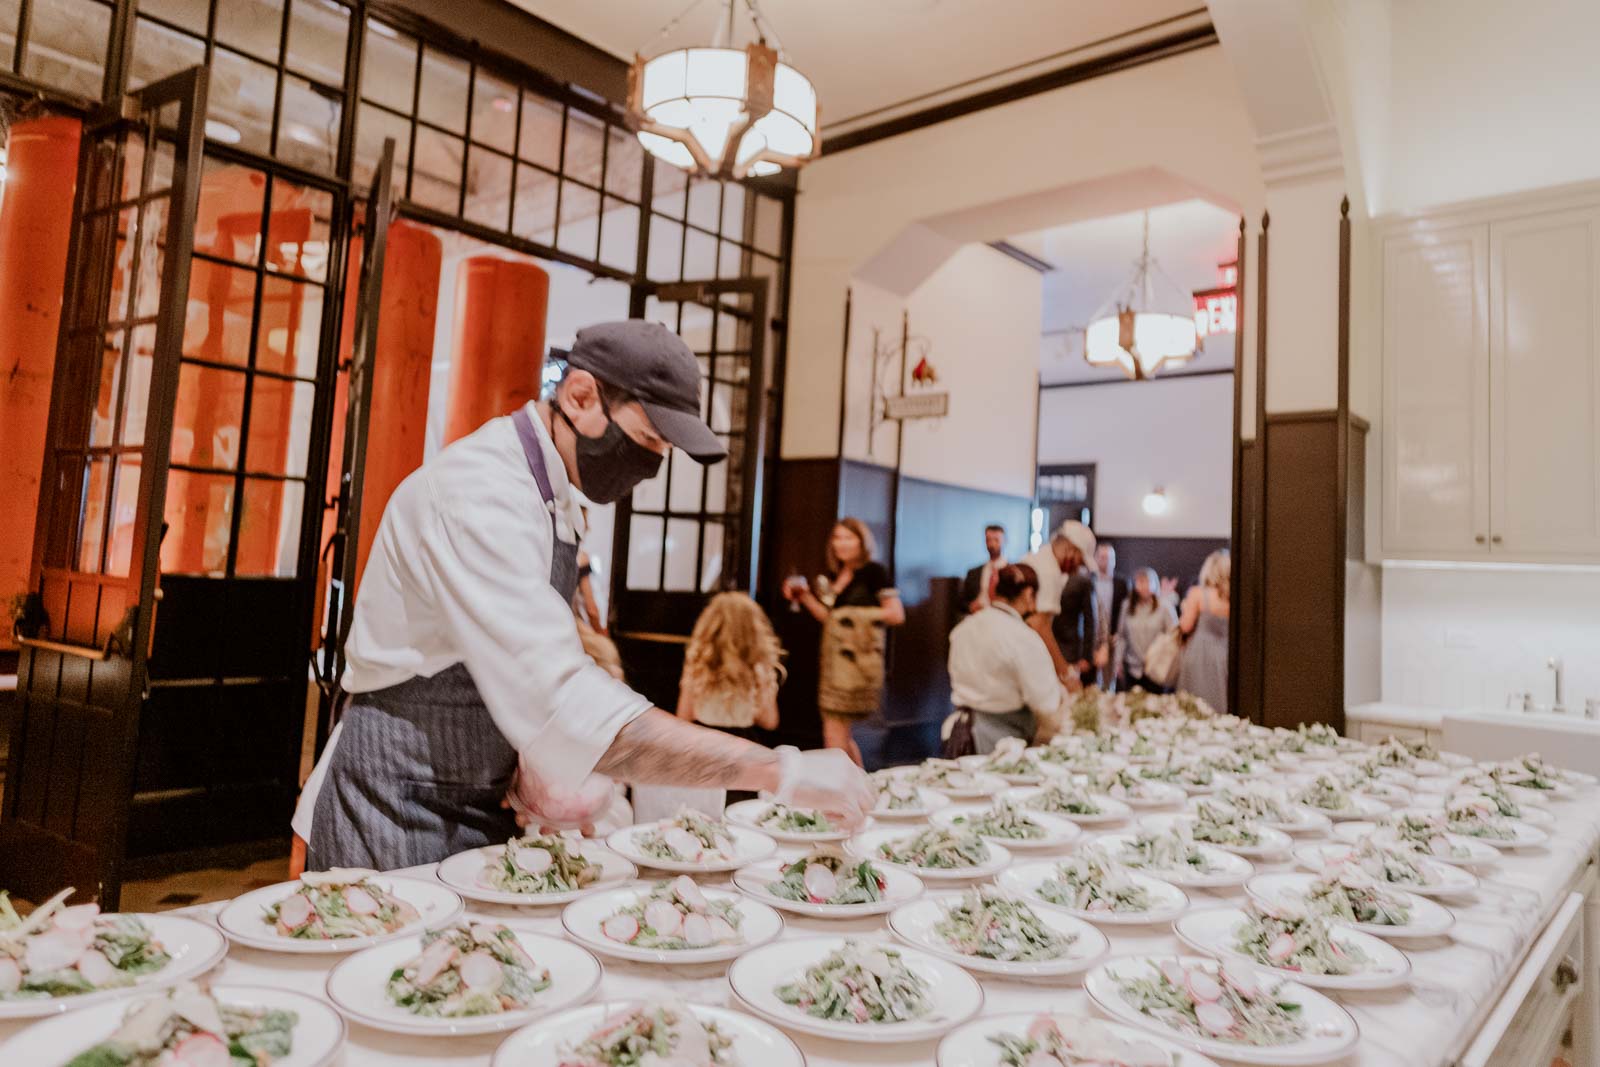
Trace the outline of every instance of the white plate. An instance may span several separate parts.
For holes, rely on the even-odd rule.
[[[871,815],[876,819],[922,819],[951,804],[951,799],[943,794],[924,787],[917,787],[919,806],[912,808],[891,809],[885,806],[881,797],[878,806],[872,810]]]
[[[1037,906],[1056,909],[1101,925],[1149,925],[1169,922],[1181,915],[1189,906],[1188,897],[1177,886],[1135,870],[1126,871],[1130,879],[1147,890],[1152,898],[1152,908],[1144,912],[1094,912],[1066,907],[1047,900],[1038,894],[1038,887],[1054,877],[1058,861],[1039,861],[1013,866],[1002,873],[996,881],[1001,888],[1027,899]]]
[[[571,1061],[564,1054],[583,1042],[608,1019],[647,1002],[641,999],[590,1004],[570,1009],[529,1024],[508,1037],[495,1051],[490,1067],[559,1067]],[[746,1067],[805,1067],[805,1058],[791,1039],[776,1028],[751,1016],[725,1008],[696,1004],[684,1004],[701,1022],[714,1024],[722,1034],[732,1040],[731,1061]]]
[[[934,791],[953,799],[982,799],[993,795],[1005,789],[1009,783],[1001,776],[984,773],[978,773],[973,775],[973,781],[967,788],[957,788],[934,784],[922,784],[918,787]]]
[[[1141,1030],[1156,1033],[1203,1054],[1238,1062],[1279,1067],[1301,1067],[1335,1060],[1354,1047],[1360,1036],[1358,1024],[1343,1008],[1319,992],[1290,980],[1277,987],[1277,997],[1285,1003],[1298,1003],[1307,1034],[1294,1043],[1256,1047],[1182,1032],[1146,1015],[1125,1001],[1118,986],[1118,977],[1134,978],[1156,972],[1159,960],[1172,957],[1142,956],[1121,956],[1104,963],[1086,976],[1084,986],[1093,1003],[1102,1011]],[[1213,974],[1219,969],[1215,961],[1193,957],[1177,957],[1184,966],[1202,965]],[[1277,977],[1259,969],[1255,972],[1266,982]]]
[[[1558,824],[1555,815],[1549,811],[1543,798],[1533,801],[1513,797],[1519,808],[1519,814],[1516,818],[1535,827],[1548,830]],[[1441,792],[1439,793],[1420,793],[1415,797],[1414,807],[1427,809],[1436,813],[1441,812],[1447,804],[1452,794]]]
[[[589,952],[562,939],[531,932],[514,920],[506,922],[537,966],[550,972],[551,983],[527,1008],[495,1014],[453,1018],[422,1017],[390,1002],[386,988],[391,975],[422,951],[421,937],[411,937],[368,948],[340,962],[327,977],[326,992],[335,1005],[347,1016],[366,1025],[389,1032],[425,1036],[442,1036],[495,1033],[514,1029],[536,1018],[586,1001],[596,990],[602,975],[601,965]]]
[[[1438,757],[1439,762],[1452,769],[1462,769],[1472,766],[1474,762],[1470,757],[1458,753],[1441,751]]]
[[[347,1036],[344,1021],[332,1007],[313,996],[278,988],[220,984],[211,987],[212,995],[222,1004],[247,1008],[285,1009],[295,1011],[299,1018],[292,1032],[292,1045],[289,1055],[273,1061],[275,1067],[322,1067],[336,1060]],[[62,1064],[113,1035],[137,1001],[128,999],[118,1002],[102,1002],[94,1006],[34,1024],[0,1046],[0,1063],[20,1065]]]
[[[1092,794],[1091,799],[1102,809],[1099,814],[1083,815],[1060,812],[1039,812],[1027,807],[1029,801],[1044,792],[1046,787],[1026,787],[1007,790],[998,797],[1003,802],[1028,810],[1032,813],[1046,814],[1081,825],[1095,825],[1121,821],[1131,816],[1131,808],[1124,802],[1102,794]]]
[[[1123,796],[1114,798],[1134,809],[1147,809],[1176,806],[1183,804],[1188,796],[1184,789],[1169,783],[1153,781],[1147,781],[1142,785],[1148,795],[1143,797]]]
[[[963,954],[950,946],[934,929],[949,908],[959,903],[966,894],[957,891],[931,894],[895,909],[888,919],[890,930],[907,944],[952,962],[970,971],[1017,978],[1059,977],[1086,971],[1108,955],[1110,946],[1106,936],[1094,926],[1059,909],[1034,908],[1034,912],[1043,923],[1058,934],[1074,938],[1065,955],[1057,959],[1026,962],[1008,962]]]
[[[1508,841],[1484,836],[1458,835],[1500,850],[1536,847],[1545,843],[1549,838],[1549,834],[1544,830],[1528,822],[1514,819],[1503,820],[1516,836]]]
[[[735,995],[748,1010],[788,1029],[854,1043],[887,1044],[933,1039],[976,1016],[983,1006],[983,992],[977,981],[963,968],[916,949],[871,942],[876,947],[898,949],[907,968],[927,981],[933,1006],[929,1017],[897,1023],[866,1023],[836,1022],[813,1017],[801,1009],[783,1002],[776,994],[777,987],[799,979],[808,968],[848,943],[845,938],[807,938],[776,943],[746,953],[729,968],[728,980]]]
[[[1500,856],[1499,851],[1475,839],[1446,832],[1445,838],[1452,845],[1465,850],[1469,854],[1464,857],[1439,856],[1429,852],[1417,852],[1420,857],[1444,864],[1469,867],[1488,866],[1498,863]],[[1351,821],[1338,824],[1332,831],[1332,838],[1350,845],[1357,845],[1365,838],[1374,834],[1384,834],[1387,828],[1380,824],[1363,821]],[[1384,836],[1391,841],[1396,839],[1391,831]]]
[[[919,832],[909,828],[902,829],[892,828],[868,831],[853,838],[847,843],[847,849],[851,854],[911,871],[925,881],[975,880],[988,878],[1005,869],[1011,863],[1011,853],[1006,847],[984,839],[990,854],[989,862],[976,867],[951,869],[918,867],[905,864],[896,864],[878,854],[878,848],[882,843],[907,839]]]
[[[848,905],[822,904],[792,900],[775,895],[767,889],[767,884],[779,880],[786,861],[774,858],[739,870],[733,874],[733,881],[740,890],[757,900],[774,908],[816,918],[835,919],[850,919],[888,913],[897,907],[920,896],[924,890],[922,881],[906,869],[886,863],[875,864],[885,881],[881,900]]]
[[[1151,868],[1131,868],[1186,888],[1213,888],[1240,885],[1255,872],[1249,860],[1206,844],[1197,846],[1218,869],[1208,875],[1186,870],[1175,870]],[[1119,862],[1122,849],[1135,838],[1130,834],[1103,835],[1094,841]]]
[[[1084,833],[1077,824],[1067,818],[1036,811],[1025,811],[1026,817],[1032,820],[1045,830],[1045,836],[1038,839],[1015,839],[986,835],[980,835],[992,845],[998,843],[1011,851],[1027,851],[1057,849],[1069,846]],[[960,829],[965,820],[979,816],[988,809],[967,808],[955,810],[949,809],[934,814],[930,819],[931,824],[947,829]]]
[[[602,932],[601,923],[619,911],[648,897],[654,882],[638,882],[584,897],[568,905],[562,912],[562,925],[571,937],[598,953],[615,958],[639,962],[671,964],[697,964],[729,960],[752,948],[770,942],[783,932],[783,920],[771,907],[728,890],[700,887],[707,900],[735,903],[742,917],[738,930],[743,939],[735,943],[679,950],[642,948],[611,940]]]
[[[1412,802],[1414,793],[1397,783],[1374,779],[1365,783],[1354,790],[1357,794],[1378,799],[1393,807],[1406,805]],[[1429,783],[1437,779],[1425,779],[1418,782],[1417,790],[1422,790]]]
[[[1384,941],[1341,924],[1330,924],[1329,939],[1363,953],[1372,961],[1368,967],[1349,975],[1324,975],[1279,968],[1255,960],[1234,948],[1234,930],[1248,920],[1247,911],[1239,908],[1211,908],[1189,912],[1174,923],[1174,930],[1180,939],[1200,953],[1243,962],[1312,987],[1339,990],[1372,990],[1393,988],[1406,982],[1411,970],[1409,958],[1402,952]]]
[[[1415,895],[1428,897],[1457,895],[1472,892],[1478,886],[1478,878],[1463,868],[1415,857],[1414,862],[1421,868],[1432,871],[1437,877],[1438,882],[1423,886],[1389,884],[1391,888],[1401,889]],[[1315,873],[1319,873],[1350,854],[1350,846],[1341,843],[1302,847],[1293,852],[1294,859],[1301,866]]]
[[[85,1007],[167,988],[206,973],[219,964],[227,954],[227,940],[210,924],[194,919],[162,913],[137,915],[148,927],[153,938],[172,959],[162,970],[135,978],[133,984],[74,995],[12,1001],[0,1001],[0,1020],[49,1016],[78,1010]],[[0,1060],[0,1063],[27,1062]]]
[[[1280,856],[1292,849],[1293,841],[1286,833],[1255,823],[1253,827],[1261,839],[1260,844],[1252,846],[1215,844],[1211,846],[1242,856],[1253,857],[1269,857]],[[1194,816],[1184,813],[1159,813],[1141,817],[1139,821],[1139,828],[1156,832],[1168,830],[1181,821],[1191,826],[1196,822]]]
[[[299,939],[278,934],[273,926],[263,920],[264,909],[285,899],[300,887],[299,880],[264,887],[235,898],[217,915],[217,922],[234,943],[265,950],[295,954],[333,954],[348,953],[450,924],[463,914],[464,903],[460,895],[440,883],[383,874],[371,879],[391,895],[413,906],[419,914],[418,919],[393,931],[369,936],[321,940]]]
[[[1263,819],[1257,820],[1258,825],[1292,834],[1305,834],[1328,833],[1332,825],[1332,820],[1325,815],[1302,805],[1291,805],[1291,812],[1296,818],[1291,822]]]
[[[467,898],[478,901],[511,906],[536,906],[564,904],[585,894],[636,878],[637,870],[633,864],[596,842],[569,842],[569,847],[578,847],[582,856],[600,868],[600,878],[595,882],[576,890],[548,893],[519,893],[498,889],[489,884],[483,877],[486,866],[499,863],[505,845],[488,846],[459,853],[441,862],[435,871],[439,880]]]
[[[1301,803],[1310,810],[1326,816],[1333,821],[1371,819],[1388,813],[1391,809],[1391,805],[1372,796],[1361,793],[1350,793],[1352,807],[1344,811],[1333,811]]]
[[[1400,889],[1388,888],[1388,893],[1404,902],[1411,912],[1411,921],[1403,926],[1354,922],[1345,922],[1353,929],[1376,937],[1387,938],[1415,938],[1437,936],[1446,933],[1454,923],[1453,913],[1435,902]],[[1276,906],[1285,902],[1296,903],[1303,899],[1318,880],[1319,875],[1297,872],[1285,872],[1259,875],[1246,882],[1245,891],[1254,899],[1268,906]]]
[[[647,855],[640,850],[635,839],[671,819],[653,823],[640,824],[616,830],[606,840],[607,847],[642,867],[674,872],[705,873],[730,871],[771,856],[777,849],[776,841],[770,835],[740,826],[726,826],[727,832],[732,841],[731,853],[722,857],[708,856],[692,862],[658,858]]]
[[[1152,1044],[1167,1054],[1170,1063],[1188,1067],[1220,1067],[1215,1062],[1164,1038],[1119,1024],[1106,1022],[1083,1015],[1032,1013],[1019,1013],[985,1017],[963,1025],[941,1040],[936,1053],[936,1067],[999,1067],[1001,1061],[998,1047],[992,1039],[1007,1034],[1026,1036],[1030,1027],[1041,1018],[1051,1018],[1062,1031],[1087,1024],[1100,1028],[1125,1041]]]
[[[798,843],[803,844],[841,841],[849,837],[851,832],[838,829],[814,833],[780,830],[760,825],[759,821],[775,804],[771,800],[751,799],[727,806],[723,815],[728,822],[754,830],[781,842]]]

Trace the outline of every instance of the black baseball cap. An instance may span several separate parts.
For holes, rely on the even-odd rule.
[[[700,416],[701,376],[697,360],[683,339],[660,323],[632,319],[589,326],[577,332],[575,343],[565,357],[569,367],[588,371],[601,381],[636,398],[660,436],[704,465],[726,458],[727,448]]]

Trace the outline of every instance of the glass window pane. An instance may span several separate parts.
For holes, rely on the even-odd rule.
[[[608,142],[605,182],[605,192],[636,202],[640,201],[643,163],[643,150],[636,136],[624,128],[611,125],[608,129]]]
[[[246,377],[244,373],[184,363],[181,367],[171,444],[171,461],[176,464],[232,470],[237,466],[240,438],[240,427]]]
[[[639,220],[640,210],[636,206],[607,198],[601,229],[601,245],[599,258],[602,263],[630,273],[634,271],[636,264]]]
[[[685,279],[711,279],[716,277],[717,259],[717,240],[709,235],[691,228],[687,232],[683,271]]]
[[[301,186],[283,179],[273,181],[273,206],[269,223],[267,269],[304,276],[320,281],[325,280],[333,203],[332,194],[328,191]]]
[[[492,147],[509,154],[514,152],[517,126],[517,87],[479,68],[476,76],[472,106],[470,139],[474,142]]]
[[[186,357],[243,366],[248,362],[253,312],[255,276],[252,271],[196,258],[191,263],[190,280],[183,345],[183,352]]]
[[[85,486],[80,520],[76,569],[88,573],[99,573],[101,566],[101,550],[103,546],[104,526],[110,491],[111,460],[106,457],[91,457]]]
[[[469,66],[465,61],[430,48],[424,48],[418,101],[418,115],[424,120],[457,133],[464,133],[468,99]]]
[[[273,68],[218,47],[214,52],[208,101],[208,120],[232,127],[240,135],[235,143],[239,148],[264,154],[269,153],[276,89],[276,75]]]
[[[128,303],[131,294],[133,259],[138,242],[138,207],[128,207],[109,215],[96,218],[85,225],[85,240],[98,251],[104,247],[105,220],[115,218],[114,232],[115,251],[109,280],[105,310],[107,322],[123,321],[128,315]]]
[[[688,204],[688,223],[713,233],[717,231],[721,214],[722,183],[717,180],[705,178],[695,178],[690,181]]]
[[[724,240],[719,245],[718,278],[739,278],[748,274],[745,266],[749,255],[737,244]]]
[[[115,576],[128,576],[135,528],[138,511],[138,496],[141,473],[141,457],[136,454],[125,454],[117,459],[109,543],[105,573]]]
[[[696,568],[700,537],[699,522],[687,519],[669,519],[667,523],[665,573],[662,589],[676,591],[693,591],[697,586]]]
[[[728,465],[727,461],[706,466],[705,471],[705,512],[713,514],[721,513],[727,510],[727,497],[726,490]],[[725,446],[729,443],[724,436],[721,441]]]
[[[257,261],[266,176],[259,171],[207,158],[204,164],[195,228],[194,245],[197,251],[238,263],[253,264]]]
[[[551,170],[559,170],[562,129],[562,105],[534,93],[523,91],[518,152],[521,158],[541,165]]]
[[[311,382],[290,381],[264,376],[255,376],[251,401],[250,425],[244,461],[247,472],[267,474],[283,474],[301,478],[305,473],[315,386]]]
[[[131,333],[131,349],[122,369],[127,380],[123,390],[123,410],[120,443],[125,446],[143,446],[156,334],[155,323],[135,327]]]
[[[702,467],[683,451],[674,448],[670,455],[671,472],[668,510],[678,512],[697,512],[701,510]]]
[[[395,139],[394,171],[397,186],[403,190],[410,145],[410,121],[364,103],[359,110],[356,142],[352,169],[354,182],[364,196],[380,157],[384,138]]]
[[[755,215],[753,229],[753,242],[759,250],[775,256],[781,252],[783,205],[781,200],[760,194],[756,199]]]
[[[508,227],[511,204],[510,194],[513,165],[511,158],[472,145],[469,150],[466,203],[464,218],[502,231]]]
[[[680,279],[683,248],[683,225],[652,214],[646,276],[653,281],[676,281]]]
[[[160,566],[163,573],[220,575],[225,571],[231,524],[234,484],[233,476],[170,470],[163,516],[169,528],[160,548]]]
[[[715,432],[726,433],[732,429],[731,422],[734,399],[733,387],[724,383],[713,383],[710,392],[709,424]],[[728,359],[720,359],[719,364],[728,364]]]
[[[283,0],[216,0],[215,34],[217,42],[231,46],[273,64],[278,61],[283,23]]]
[[[657,160],[653,168],[652,191],[652,212],[681,220],[685,212],[685,191],[687,184],[687,175],[685,171]]]
[[[723,189],[721,220],[721,235],[735,240],[744,240],[744,219],[747,197],[747,190],[737,182],[726,182]]]
[[[294,75],[285,75],[277,146],[278,159],[319,172],[332,173],[335,169],[342,106],[337,95]]]
[[[243,509],[240,519],[239,543],[234,570],[235,575],[243,575],[291,578],[295,576],[305,487],[303,482],[246,478],[244,484]]]
[[[105,447],[113,444],[114,422],[123,373],[123,330],[113,330],[106,335],[102,344],[95,403],[90,414],[89,444],[93,447]]]
[[[139,88],[172,73],[204,63],[204,45],[202,40],[161,26],[141,17],[137,20],[133,54],[129,78],[130,88]],[[204,17],[202,13],[200,29],[204,30]]]
[[[665,509],[666,494],[667,465],[663,464],[656,474],[649,479],[638,484],[633,491],[632,505],[634,512],[659,512]]]
[[[635,590],[654,590],[660,588],[660,571],[662,558],[664,523],[662,518],[636,514],[631,517],[630,524],[626,582],[627,588]]]
[[[700,591],[711,592],[720,588],[722,583],[724,527],[721,522],[707,522],[702,529],[703,545],[702,554]]]
[[[140,14],[154,16],[202,36],[206,33],[209,8],[209,0],[139,0],[138,7]]]
[[[371,19],[367,25],[361,69],[361,94],[363,98],[379,103],[407,115],[411,113],[416,86],[417,42],[380,22]]]
[[[462,139],[420,126],[416,131],[416,141],[411,180],[410,199],[425,206],[454,215],[458,213],[460,205],[460,185],[463,166],[464,143]]]
[[[560,207],[560,226],[558,232],[558,247],[564,251],[593,259],[596,255],[599,223],[600,195],[585,187],[563,180]]]
[[[518,164],[516,196],[512,229],[515,235],[524,239],[547,245],[553,244],[558,181],[554,176],[525,164]]]
[[[572,178],[598,188],[601,184],[602,157],[605,141],[605,123],[577,109],[569,109],[562,172],[565,177]]]
[[[169,199],[164,197],[147,201],[143,204],[139,226],[137,288],[134,312],[137,318],[153,317],[159,308],[168,225]]]
[[[83,0],[69,2],[33,3],[28,44],[22,72],[24,77],[95,100],[102,97],[103,67],[109,44],[110,6]]]
[[[256,368],[308,379],[315,376],[318,354],[324,292],[321,286],[269,276],[264,282],[256,354]]]
[[[343,85],[346,44],[350,14],[344,7],[329,0],[292,0],[286,65],[306,76],[332,86]]]

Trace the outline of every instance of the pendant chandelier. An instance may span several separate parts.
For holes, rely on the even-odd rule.
[[[627,119],[643,147],[655,157],[694,174],[733,179],[779,173],[785,167],[799,167],[818,155],[816,92],[810,80],[781,58],[781,44],[754,0],[743,0],[756,38],[742,48],[735,45],[735,8],[742,0],[726,0],[726,20],[709,46],[673,49],[648,59],[636,54],[630,71]],[[702,0],[697,0],[663,29],[657,39],[670,33]],[[768,46],[769,35],[778,47]]]
[[[1145,211],[1142,249],[1131,277],[1096,313],[1085,333],[1085,359],[1090,365],[1098,367],[1117,366],[1132,380],[1143,380],[1153,377],[1167,366],[1178,366],[1191,360],[1196,353],[1197,333],[1192,313],[1176,314],[1157,310],[1154,305],[1153,272],[1158,273],[1176,290],[1149,252],[1149,217]]]

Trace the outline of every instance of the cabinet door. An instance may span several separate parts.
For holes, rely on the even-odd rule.
[[[1594,557],[1600,554],[1600,206],[1493,223],[1491,227],[1490,306],[1492,545],[1495,555],[1531,557]]]
[[[1394,236],[1385,241],[1383,286],[1384,452],[1384,549],[1386,555],[1454,559],[1488,555],[1489,524],[1488,405],[1488,227],[1475,225]]]

